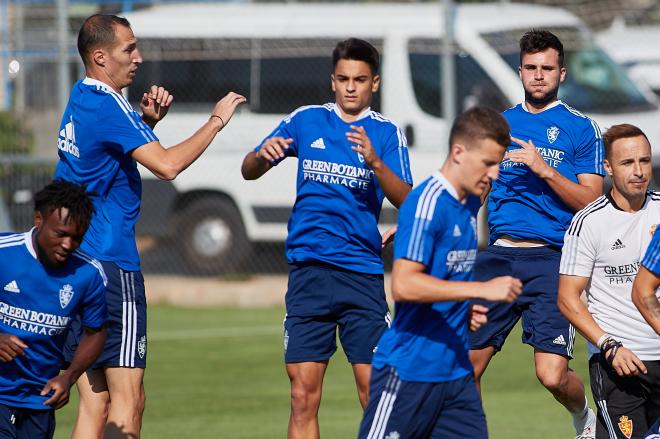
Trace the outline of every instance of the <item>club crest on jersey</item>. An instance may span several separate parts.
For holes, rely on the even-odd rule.
[[[555,142],[560,132],[558,127],[554,126],[552,126],[547,129],[547,136],[548,140],[551,144]]]
[[[69,304],[74,294],[73,287],[69,284],[65,284],[59,291],[59,299],[61,307],[64,308]]]
[[[618,426],[623,435],[627,438],[631,438],[633,430],[633,423],[631,419],[624,415],[619,418]]]
[[[147,345],[147,343],[146,336],[143,335],[140,339],[137,344],[138,356],[139,354],[140,359],[143,359],[146,353]]]

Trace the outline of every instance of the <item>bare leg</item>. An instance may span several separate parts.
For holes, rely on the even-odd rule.
[[[291,411],[288,429],[288,439],[318,439],[320,435],[318,421],[318,412],[321,399],[323,378],[327,367],[328,361],[322,362],[312,362],[290,363],[286,365],[287,372],[291,383]]]
[[[355,378],[359,401],[363,409],[365,409],[367,405],[369,396],[369,389],[371,370],[371,364],[360,363],[352,365]]]
[[[105,370],[111,402],[104,438],[109,439],[139,439],[143,414],[145,405],[145,395],[143,383],[144,369],[138,368],[109,368]]]
[[[489,364],[489,363],[495,354],[495,348],[491,346],[482,349],[470,350],[469,354],[474,370],[474,376],[476,385],[479,392],[481,392],[481,385],[480,380]]]
[[[101,439],[108,415],[110,400],[105,375],[103,369],[88,370],[88,371],[81,375],[76,384],[79,395],[78,415],[75,423],[72,435],[72,439]]]

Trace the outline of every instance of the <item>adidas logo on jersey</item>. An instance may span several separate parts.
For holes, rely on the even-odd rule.
[[[563,335],[560,335],[554,339],[552,343],[554,344],[561,345],[566,345],[565,339],[564,339]]]
[[[622,249],[626,247],[621,240],[622,239],[617,239],[614,243],[611,248],[611,250],[615,250]]]
[[[76,144],[75,133],[72,117],[70,117],[70,120],[60,132],[58,139],[58,147],[61,151],[69,153],[73,155],[78,158],[80,157],[79,149]]]
[[[12,280],[12,281],[5,285],[4,288],[5,291],[15,293],[20,293],[20,290],[16,281],[14,280]]]
[[[321,149],[325,149],[326,147],[324,143],[323,138],[319,138],[310,144],[311,148]]]
[[[453,232],[453,236],[456,237],[460,237],[462,234],[460,229],[458,225],[455,225]]]

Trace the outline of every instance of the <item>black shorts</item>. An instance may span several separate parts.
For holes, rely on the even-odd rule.
[[[660,360],[652,361],[643,361],[649,373],[632,377],[621,377],[604,360],[600,354],[592,356],[589,362],[590,370],[591,389],[598,409],[598,415],[596,439],[641,439],[654,422],[660,415]]]

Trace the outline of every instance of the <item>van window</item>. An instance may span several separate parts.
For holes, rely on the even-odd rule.
[[[603,113],[626,112],[656,109],[655,105],[648,101],[629,78],[621,67],[599,48],[592,43],[588,36],[577,28],[549,28],[548,29],[560,38],[564,46],[565,63],[568,73],[559,90],[559,98],[581,111],[595,113]],[[521,29],[483,34],[483,38],[492,46],[509,65],[513,69],[517,72],[520,64],[518,40],[529,29]]]
[[[179,111],[208,111],[210,106],[230,90],[243,94],[248,98],[247,106],[252,113],[287,114],[303,105],[320,104],[335,101],[330,84],[332,69],[331,55],[337,41],[328,39],[157,39],[141,38],[139,44],[144,60],[129,91],[129,101],[138,102],[143,92],[153,84],[161,84],[174,94],[176,103],[172,110]],[[374,98],[372,108],[377,111],[381,105],[378,93]],[[382,41],[372,42],[378,48],[382,48]]]
[[[423,111],[437,117],[442,116],[442,97],[440,84],[442,80],[440,69],[441,64],[442,42],[438,39],[420,39],[410,39],[408,47],[411,74],[416,100]],[[460,51],[455,55],[456,77],[457,84],[456,95],[456,110],[461,112],[477,104],[488,105],[500,111],[505,110],[509,105],[508,101],[490,77],[474,59],[471,55],[464,51]]]

